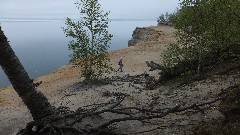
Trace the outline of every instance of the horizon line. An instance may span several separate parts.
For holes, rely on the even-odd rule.
[[[0,17],[0,22],[9,22],[14,21],[12,22],[17,21],[30,21],[28,22],[34,21],[32,22],[37,21],[62,21],[67,19],[67,17],[65,18],[50,18],[34,17]],[[140,18],[110,18],[109,21],[156,21],[157,19],[158,18],[154,19]],[[79,18],[70,18],[74,20],[79,20]]]

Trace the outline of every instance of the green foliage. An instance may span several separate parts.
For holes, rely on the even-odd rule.
[[[229,46],[236,45],[240,46],[240,16],[239,18],[240,10],[240,0],[199,0],[195,1],[191,0],[183,0],[181,4],[181,8],[176,19],[175,27],[177,30],[176,34],[177,43],[168,45],[167,49],[162,55],[163,62],[167,72],[167,68],[171,68],[180,62],[185,61],[195,61],[196,65],[194,66],[196,71],[199,72],[203,67],[208,65],[204,63],[212,64],[208,63],[209,59],[214,59],[214,61],[220,61],[229,57],[228,52],[226,51]],[[193,65],[187,64],[184,66],[188,67]]]
[[[80,11],[80,21],[75,21],[67,17],[65,24],[68,26],[66,28],[62,28],[67,37],[71,37],[72,39],[68,45],[69,49],[73,51],[70,62],[75,64],[81,67],[82,71],[82,75],[88,80],[94,80],[98,79],[105,73],[109,73],[112,69],[109,63],[110,59],[109,59],[107,50],[108,50],[112,35],[108,33],[108,16],[110,12],[105,12],[101,10],[101,6],[97,0],[80,0],[80,2],[74,3]]]
[[[163,24],[175,24],[179,11],[178,7],[174,13],[170,13],[170,15],[167,11],[164,16],[164,14],[161,14],[157,20],[158,24],[158,25]]]
[[[164,14],[161,14],[157,20],[159,26],[160,23],[161,25],[161,22],[165,22],[165,18]]]
[[[189,0],[184,0],[181,4],[182,6],[181,11],[177,20],[176,27],[178,30],[182,30],[184,33],[184,37],[188,36],[192,37],[191,41],[198,44],[204,45],[204,47],[217,48],[221,48],[226,45],[239,43],[240,39],[239,38],[239,25],[240,18],[236,16],[240,13],[239,8],[240,3],[239,0],[200,0],[196,3],[192,2],[189,2]]]

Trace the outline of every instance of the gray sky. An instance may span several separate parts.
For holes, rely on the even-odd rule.
[[[78,0],[0,0],[0,18],[24,18],[22,17],[29,18],[54,18],[77,17],[77,9],[73,3]],[[166,12],[173,12],[178,6],[179,0],[101,0],[100,2],[102,5],[103,10],[107,11],[111,11],[109,18],[112,19],[155,19],[161,14]]]

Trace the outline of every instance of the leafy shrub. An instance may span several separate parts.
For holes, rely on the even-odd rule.
[[[195,1],[183,0],[175,25],[174,25],[177,30],[175,34],[178,43],[170,44],[167,47],[167,48],[161,56],[163,63],[164,69],[161,75],[170,76],[174,76],[183,74],[189,71],[194,71],[198,73],[203,70],[207,66],[211,66],[226,59],[231,58],[235,58],[239,59],[239,52],[233,50],[238,50],[240,47],[240,17],[238,16],[240,13],[240,0],[201,0]]]

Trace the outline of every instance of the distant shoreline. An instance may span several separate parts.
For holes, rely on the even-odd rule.
[[[67,19],[65,18],[6,18],[2,17],[1,19],[0,17],[0,22],[42,22],[57,21],[64,21]],[[112,21],[157,21],[157,19],[145,19],[133,18],[134,19],[130,18],[132,19],[125,18],[127,19],[123,18],[124,19],[112,18],[114,19],[109,19],[110,23]],[[74,20],[80,20],[77,18],[71,18]]]

